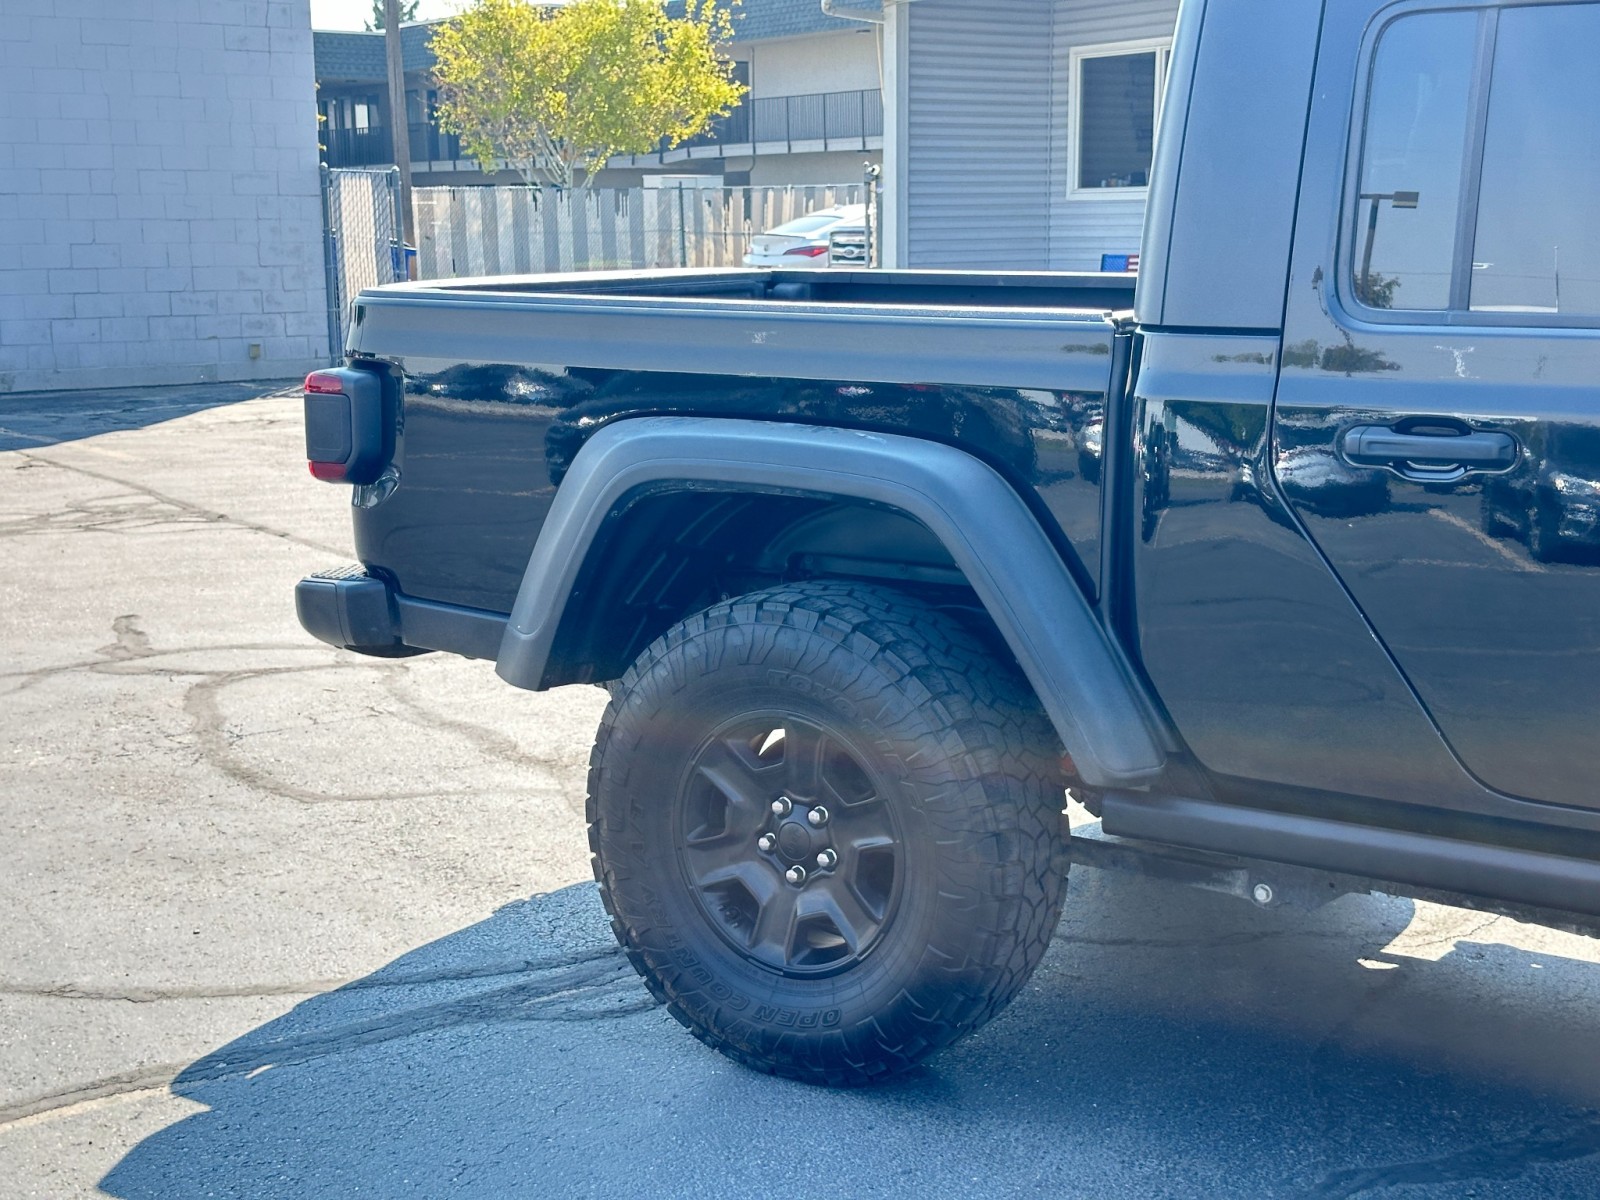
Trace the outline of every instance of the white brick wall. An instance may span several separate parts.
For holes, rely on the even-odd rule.
[[[328,350],[309,0],[4,0],[0,36],[0,391],[290,377],[326,361]]]

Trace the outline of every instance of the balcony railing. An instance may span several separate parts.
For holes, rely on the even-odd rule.
[[[870,89],[850,91],[759,98],[748,100],[726,117],[717,120],[708,132],[679,145],[691,147],[782,143],[787,147],[806,142],[860,141],[883,134],[883,111],[881,90]]]
[[[872,89],[752,99],[714,123],[707,132],[680,144],[677,149],[753,145],[759,148],[781,145],[787,150],[806,143],[839,149],[853,148],[837,143],[860,143],[883,134],[883,108],[880,90]],[[388,165],[394,160],[387,127],[322,131],[323,159],[330,167],[358,167]],[[410,125],[410,147],[412,162],[460,160],[459,138],[424,123]],[[658,151],[668,150],[664,142]]]
[[[322,130],[320,139],[324,148],[323,159],[330,167],[364,167],[393,164],[393,153],[390,132],[386,126],[364,129]],[[413,162],[458,160],[461,156],[458,136],[444,133],[431,124],[419,123],[409,126],[410,155]]]

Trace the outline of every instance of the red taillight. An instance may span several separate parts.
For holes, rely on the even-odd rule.
[[[314,371],[305,378],[303,399],[306,437],[306,456],[312,476],[322,481],[360,485],[376,482],[394,452],[392,414],[386,407],[382,377],[375,371],[353,368]]]
[[[817,257],[828,252],[829,247],[825,245],[806,245],[787,250],[783,253],[787,256]]]
[[[342,381],[338,373],[331,372],[313,372],[306,377],[304,384],[304,390],[309,393],[326,394],[341,394],[344,390]]]

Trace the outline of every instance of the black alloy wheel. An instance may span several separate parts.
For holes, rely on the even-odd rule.
[[[901,837],[886,791],[851,752],[844,737],[792,712],[769,711],[742,718],[714,734],[691,760],[679,806],[682,821],[677,846],[683,870],[707,917],[734,949],[752,961],[788,975],[807,976],[846,970],[870,953],[892,916],[901,870]]]

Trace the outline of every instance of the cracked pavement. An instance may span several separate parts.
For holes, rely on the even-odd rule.
[[[372,661],[315,644],[297,627],[290,592],[300,576],[351,559],[345,491],[310,481],[301,462],[298,393],[230,386],[0,399],[0,814],[0,1195],[29,1196],[753,1196],[820,1185],[841,1196],[943,1195],[1397,1197],[1600,1196],[1600,944],[1500,918],[1384,897],[1346,897],[1315,913],[1273,910],[1131,877],[1078,870],[1051,954],[1021,998],[994,1023],[904,1079],[866,1092],[828,1092],[752,1075],[703,1048],[655,1006],[613,944],[589,877],[582,813],[588,745],[605,697],[595,688],[531,695],[504,687],[486,664],[439,657]]]

